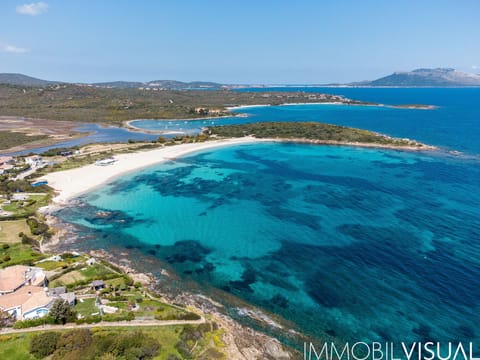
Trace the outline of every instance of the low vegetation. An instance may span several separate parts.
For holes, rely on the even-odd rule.
[[[326,141],[346,143],[361,143],[400,146],[420,146],[421,144],[405,139],[399,139],[393,138],[365,130],[316,122],[262,122],[247,124],[209,127],[206,131],[209,135],[214,135],[224,137],[241,137],[250,135],[261,138],[300,139],[316,141]]]
[[[44,185],[34,187],[29,181],[25,180],[14,180],[7,176],[2,175],[4,176],[0,176],[0,193],[5,194],[7,197],[12,194],[17,192],[40,193],[49,193],[49,187]]]
[[[223,112],[208,113],[210,109],[221,110],[228,106],[259,104],[277,104],[297,102],[322,102],[339,101],[339,96],[297,92],[243,92],[223,90],[212,91],[194,90],[179,91],[167,90],[151,91],[134,88],[126,89],[114,88],[110,89],[67,84],[60,86],[31,87],[0,84],[0,106],[2,110],[2,115],[84,122],[87,118],[89,122],[121,124],[124,120],[153,118],[162,119],[201,118],[207,116],[220,116]],[[197,110],[202,107],[202,111]]]
[[[48,138],[48,136],[44,135],[28,135],[24,133],[20,132],[0,131],[0,150],[8,149],[12,147],[21,145]]]
[[[199,359],[210,360],[227,359],[222,351],[223,343],[219,342],[220,332],[214,322],[199,325],[179,326],[171,326],[152,328],[128,327],[81,329],[5,335],[0,335],[0,359],[21,359],[30,360],[47,358],[52,360],[61,359],[109,359],[157,359],[166,360]]]
[[[41,260],[45,256],[33,248],[32,245],[20,243],[16,243],[14,244],[0,244],[0,268],[4,268],[9,266],[22,264],[23,265],[33,265],[36,261]]]

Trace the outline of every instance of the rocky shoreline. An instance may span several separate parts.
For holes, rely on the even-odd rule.
[[[97,259],[105,261],[129,275],[135,282],[139,282],[148,289],[155,298],[171,305],[186,307],[215,321],[224,331],[222,340],[225,346],[223,350],[229,360],[283,360],[300,359],[301,355],[296,350],[287,347],[274,337],[265,334],[250,327],[243,325],[227,314],[223,305],[211,298],[199,293],[192,293],[182,290],[174,294],[170,292],[164,287],[160,285],[159,280],[154,274],[140,271],[136,269],[127,252],[113,254],[103,250],[91,250],[87,253]],[[45,218],[50,227],[55,230],[55,234],[48,243],[41,247],[41,252],[53,252],[61,246],[64,240],[70,238],[70,242],[74,242],[76,237],[73,225],[63,222],[52,214],[46,213]],[[264,322],[265,326],[280,327],[277,323],[264,314],[250,309],[244,308],[245,315],[256,321]],[[160,273],[167,279],[172,276],[163,268]]]

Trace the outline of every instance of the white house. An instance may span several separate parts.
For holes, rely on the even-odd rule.
[[[30,165],[32,167],[38,167],[42,165],[43,164],[43,160],[40,156],[36,155],[31,156],[27,157],[24,160],[26,164]]]
[[[50,297],[47,294],[44,288],[37,286],[28,285],[22,287],[15,292],[0,296],[0,309],[3,311],[14,315],[17,320],[23,320],[39,318],[47,315],[56,298]]]
[[[46,286],[47,282],[46,276],[44,272],[41,268],[27,266],[21,265],[14,265],[1,270],[0,271],[0,296],[7,294],[12,293],[24,286],[30,285],[37,286]]]

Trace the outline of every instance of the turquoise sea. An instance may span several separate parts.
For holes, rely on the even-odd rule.
[[[57,213],[61,218],[77,226],[79,239],[68,247],[83,249],[100,248],[119,253],[128,251],[138,267],[155,272],[164,286],[194,287],[230,305],[228,312],[241,319],[230,294],[291,322],[288,326],[318,339],[331,338],[356,341],[471,341],[480,346],[480,140],[480,89],[334,89],[349,97],[386,103],[424,103],[438,105],[435,111],[328,105],[285,106],[247,109],[252,118],[234,118],[239,121],[315,120],[376,130],[392,135],[412,138],[467,154],[454,156],[445,152],[420,153],[347,147],[268,143],[236,146],[198,153],[125,176],[80,198],[77,204]],[[159,274],[162,266],[176,276],[170,281]],[[109,217],[97,217],[99,210],[111,212]],[[288,339],[288,330],[279,331]]]

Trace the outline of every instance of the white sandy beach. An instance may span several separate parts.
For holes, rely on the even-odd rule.
[[[258,139],[251,137],[209,141],[208,142],[183,144],[171,146],[140,152],[115,155],[116,163],[106,166],[100,166],[93,164],[69,170],[50,173],[40,179],[48,181],[48,185],[52,187],[57,193],[57,195],[54,199],[55,204],[64,204],[69,200],[110,181],[117,177],[126,173],[141,169],[149,166],[194,152],[225,146],[265,141],[269,140]]]

